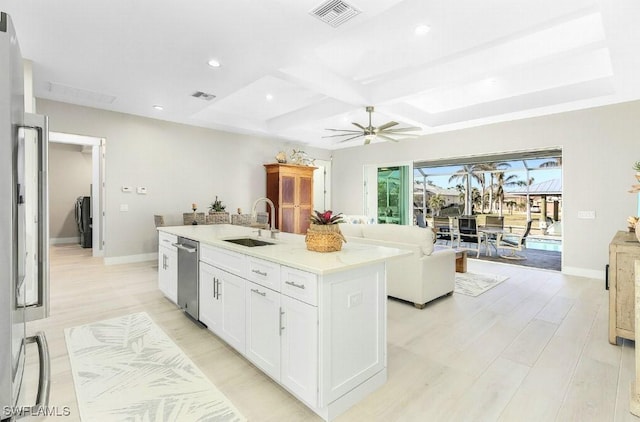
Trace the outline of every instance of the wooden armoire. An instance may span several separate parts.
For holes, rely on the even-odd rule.
[[[309,219],[313,209],[313,173],[316,167],[276,163],[264,165],[266,170],[266,196],[275,204],[276,218],[276,226],[280,231],[301,234],[305,234],[309,226]]]

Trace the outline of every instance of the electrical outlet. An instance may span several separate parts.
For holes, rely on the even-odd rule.
[[[120,211],[123,212],[127,212],[129,209],[128,204],[120,204]]]

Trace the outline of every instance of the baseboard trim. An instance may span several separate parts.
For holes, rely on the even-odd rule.
[[[50,244],[68,244],[77,243],[81,242],[79,237],[65,237],[63,238],[50,238]]]
[[[605,274],[604,270],[595,270],[577,267],[570,267],[564,266],[561,273],[568,275],[584,277],[595,279],[604,280],[605,278]]]
[[[114,265],[132,263],[142,262],[149,261],[154,261],[158,259],[158,253],[148,253],[146,254],[130,255],[126,256],[112,257],[104,257],[104,265]]]

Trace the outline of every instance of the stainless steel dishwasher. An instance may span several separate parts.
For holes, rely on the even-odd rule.
[[[197,322],[199,318],[198,299],[198,283],[199,263],[198,242],[184,237],[178,237],[178,242],[174,244],[178,250],[178,304],[188,316],[190,316]]]

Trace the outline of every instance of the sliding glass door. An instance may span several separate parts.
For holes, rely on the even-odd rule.
[[[403,225],[412,224],[411,207],[412,164],[405,165],[377,165],[365,166],[364,182],[365,180],[364,192],[365,214],[369,217],[374,217],[379,224],[399,224]]]

